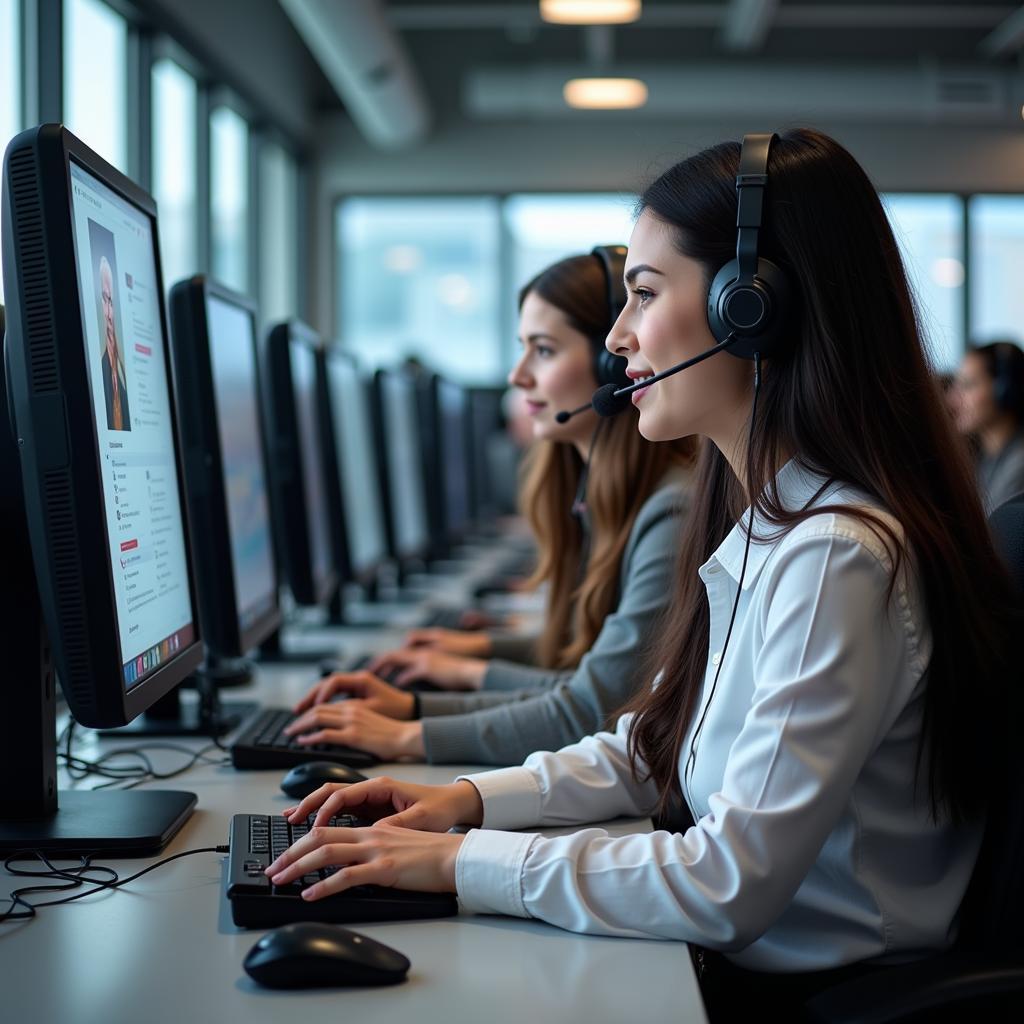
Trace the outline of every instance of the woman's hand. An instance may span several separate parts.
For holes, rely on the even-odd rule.
[[[425,755],[421,722],[401,722],[377,713],[366,706],[366,701],[349,700],[336,703],[317,704],[302,714],[284,730],[287,735],[296,737],[300,745],[335,743],[353,747],[370,752],[383,760],[423,760]]]
[[[487,666],[487,661],[451,655],[427,647],[401,649],[378,656],[370,665],[370,671],[390,676],[396,686],[406,686],[417,681],[427,681],[444,689],[464,691],[480,689]]]
[[[318,683],[296,704],[293,710],[297,714],[329,701],[339,693],[362,699],[365,708],[390,718],[405,721],[411,720],[414,710],[414,696],[399,690],[367,671],[352,673],[335,673]]]
[[[492,650],[492,640],[485,632],[470,632],[432,627],[412,630],[406,638],[406,647],[411,648],[423,647],[445,653],[475,658],[488,658]]]
[[[465,837],[457,834],[433,834],[379,823],[369,828],[314,828],[280,856],[266,871],[275,885],[285,885],[322,868],[337,867],[336,871],[328,877],[302,890],[302,897],[307,900],[316,900],[358,885],[373,884],[425,892],[455,892],[455,865],[458,852]]]
[[[334,816],[344,813],[380,824],[422,831],[443,832],[457,825],[479,826],[483,819],[483,805],[476,787],[467,780],[439,786],[410,783],[386,777],[381,777],[354,784],[329,783],[305,797],[297,806],[285,809],[284,815],[293,824],[305,821],[316,811],[315,825],[326,826]]]

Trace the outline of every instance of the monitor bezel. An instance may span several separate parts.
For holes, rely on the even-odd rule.
[[[34,339],[25,337],[22,311],[25,271],[17,257],[10,227],[3,232],[8,332],[21,338],[21,352],[10,346],[11,387],[17,421],[26,512],[41,603],[64,691],[75,719],[89,727],[117,726],[131,721],[188,677],[203,659],[191,535],[166,305],[163,290],[156,203],[153,198],[60,125],[44,125],[20,134],[9,144],[4,162],[4,218],[12,217],[7,192],[9,160],[32,148],[40,217],[52,340],[36,333],[38,343],[51,345],[58,381],[53,391],[33,391],[31,375]],[[193,639],[129,689],[125,684],[112,566],[106,545],[81,544],[79,537],[108,537],[102,483],[102,461],[86,357],[72,209],[72,162],[150,219],[158,312],[163,338],[171,433],[174,449]],[[75,541],[75,580],[68,580],[69,555],[54,555],[52,539],[59,525]],[[45,494],[68,488],[51,509]]]
[[[375,486],[378,492],[378,506],[384,515],[385,499],[380,490],[380,479],[377,449],[378,436],[374,424],[373,401],[370,392],[370,380],[362,373],[357,358],[334,345],[324,347],[324,377],[328,394],[331,395],[330,368],[332,362],[346,363],[357,376],[357,383],[364,393],[365,408],[368,414],[366,442],[372,447],[371,458]],[[345,532],[348,578],[365,589],[376,585],[382,565],[388,560],[390,549],[387,527],[383,527],[384,550],[378,559],[357,569],[352,554],[352,539],[348,529],[348,518],[344,496],[345,480],[335,440],[335,433],[331,429],[331,449],[334,454],[334,476],[337,482],[342,522]],[[329,406],[333,426],[333,418],[339,415],[332,400]]]
[[[302,605],[324,605],[333,596],[340,582],[333,551],[328,552],[329,568],[322,578],[316,580],[313,566],[311,524],[307,511],[305,483],[291,363],[291,341],[296,340],[312,348],[317,375],[314,385],[316,395],[320,394],[318,350],[322,347],[321,336],[311,327],[295,318],[271,326],[267,336],[267,389],[272,458],[272,486],[276,496],[277,520],[280,530],[278,548],[287,581],[296,602]],[[329,508],[325,507],[323,513],[327,527],[327,542],[330,548]],[[322,436],[318,428],[319,460],[322,466]]]
[[[380,469],[381,491],[386,500],[385,513],[386,531],[390,552],[393,560],[402,565],[423,561],[429,558],[431,543],[429,503],[427,497],[428,487],[418,438],[412,439],[417,447],[417,461],[423,478],[421,484],[423,503],[421,511],[425,536],[421,545],[399,550],[397,525],[394,509],[394,498],[389,469],[390,451],[388,446],[385,405],[387,400],[384,394],[385,382],[390,375],[408,383],[413,403],[418,401],[417,382],[411,375],[399,368],[379,368],[374,372],[373,381],[375,434],[378,442],[378,464]]]
[[[242,657],[280,627],[279,578],[274,538],[273,506],[262,403],[262,378],[256,304],[248,297],[201,273],[172,285],[169,300],[174,360],[179,377],[177,385],[181,415],[185,464],[188,474],[188,494],[195,535],[196,573],[204,637],[212,654],[218,657]],[[235,585],[234,562],[216,386],[214,376],[208,306],[211,297],[244,312],[251,326],[251,350],[255,382],[252,400],[257,423],[259,455],[263,469],[269,520],[271,569],[273,580],[271,604],[246,629],[241,627],[239,599]]]

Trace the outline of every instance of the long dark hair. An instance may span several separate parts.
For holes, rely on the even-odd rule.
[[[538,565],[528,584],[547,583],[548,593],[544,625],[537,647],[538,663],[550,668],[574,668],[590,648],[618,600],[622,557],[639,509],[673,467],[691,469],[695,460],[696,439],[686,438],[659,445],[643,439],[637,428],[637,413],[634,409],[605,424],[592,452],[586,497],[591,521],[591,536],[585,571],[581,577],[580,562],[584,558],[582,529],[571,511],[584,464],[574,445],[542,440],[532,447],[523,472],[520,503],[538,542]],[[585,336],[595,349],[603,345],[610,323],[606,281],[597,257],[578,254],[551,265],[526,284],[519,294],[519,306],[532,292],[560,310],[574,329]]]
[[[743,487],[717,448],[703,445],[692,508],[684,530],[676,594],[659,634],[665,638],[650,665],[665,672],[660,686],[636,695],[626,710],[638,712],[629,737],[635,772],[656,780],[664,809],[679,792],[678,767],[683,738],[696,708],[708,658],[709,618],[706,596],[697,571],[731,530],[753,494],[760,515],[780,533],[821,510],[840,511],[860,517],[883,539],[894,562],[890,599],[901,563],[909,560],[918,576],[932,636],[917,775],[927,782],[931,813],[957,822],[979,816],[1008,736],[1004,734],[1008,686],[1022,683],[1010,675],[1008,650],[1014,612],[1009,580],[994,551],[963,444],[953,432],[924,353],[918,320],[897,246],[878,196],[864,172],[844,147],[820,132],[804,129],[782,134],[771,150],[761,254],[784,267],[794,290],[786,353],[765,364]],[[674,229],[677,250],[703,264],[707,281],[735,254],[737,143],[723,143],[673,166],[644,191],[639,206]],[[900,523],[902,536],[867,510],[833,506],[802,512],[785,510],[774,487],[774,475],[789,454],[806,468],[864,491]]]

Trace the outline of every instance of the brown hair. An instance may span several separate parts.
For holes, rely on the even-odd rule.
[[[917,773],[925,772],[932,815],[946,814],[955,822],[980,816],[1008,743],[1010,687],[1021,682],[1010,670],[1009,645],[1016,613],[1008,578],[993,549],[964,447],[953,431],[925,357],[913,303],[896,243],[875,189],[851,155],[830,137],[808,129],[783,134],[772,148],[760,252],[787,270],[794,294],[789,351],[765,364],[743,487],[714,445],[705,445],[682,542],[676,590],[650,670],[664,669],[662,685],[637,694],[625,710],[636,712],[629,743],[635,773],[655,779],[664,810],[679,793],[678,771],[683,739],[698,703],[708,657],[709,619],[706,594],[697,571],[727,535],[754,494],[759,514],[782,532],[811,515],[830,510],[858,516],[882,536],[898,570],[903,558],[912,558],[933,635]],[[639,205],[674,229],[677,250],[703,264],[707,281],[735,254],[737,143],[724,143],[673,166],[645,191]],[[902,539],[866,510],[832,505],[798,513],[782,507],[773,477],[789,452],[801,466],[866,492],[902,525]]]
[[[672,467],[692,467],[696,444],[693,437],[655,445],[640,436],[633,407],[603,425],[592,451],[587,488],[587,503],[591,527],[589,553],[584,552],[583,530],[571,510],[583,470],[583,461],[573,445],[552,441],[537,442],[526,457],[519,502],[538,542],[538,565],[527,586],[548,585],[545,625],[536,650],[540,665],[553,668],[573,668],[592,646],[606,618],[618,602],[621,559],[638,512]],[[597,257],[582,255],[561,260],[534,278],[520,291],[519,306],[531,292],[560,309],[574,329],[585,335],[594,347],[602,346],[611,324],[606,281]],[[586,558],[586,565],[581,577],[581,560]]]

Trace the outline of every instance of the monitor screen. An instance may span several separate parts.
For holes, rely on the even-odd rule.
[[[313,575],[315,581],[323,580],[332,571],[332,556],[327,525],[326,496],[323,484],[317,412],[316,356],[309,344],[293,337],[289,344],[290,360],[302,471]]]
[[[267,481],[260,441],[257,368],[253,318],[248,310],[211,293],[206,298],[209,345],[228,514],[234,584],[240,629],[243,633],[276,604],[276,584]]]
[[[345,357],[336,354],[327,356],[328,383],[333,413],[333,426],[345,514],[349,552],[353,571],[357,577],[377,567],[386,558],[386,539],[379,485],[376,469],[374,442],[367,384],[355,364]]]
[[[429,547],[429,529],[427,519],[422,461],[418,440],[415,383],[400,372],[383,373],[381,394],[388,479],[391,495],[391,512],[394,525],[396,553],[399,557],[423,553]]]
[[[172,419],[170,392],[152,223],[151,219],[73,161],[70,166],[75,253],[88,372],[100,465],[110,571],[115,600],[124,684],[129,690],[193,641],[195,635]]]
[[[470,500],[467,407],[467,395],[464,389],[456,383],[438,378],[437,389],[440,457],[445,509],[445,520],[449,537],[462,535],[469,527],[471,516]]]

